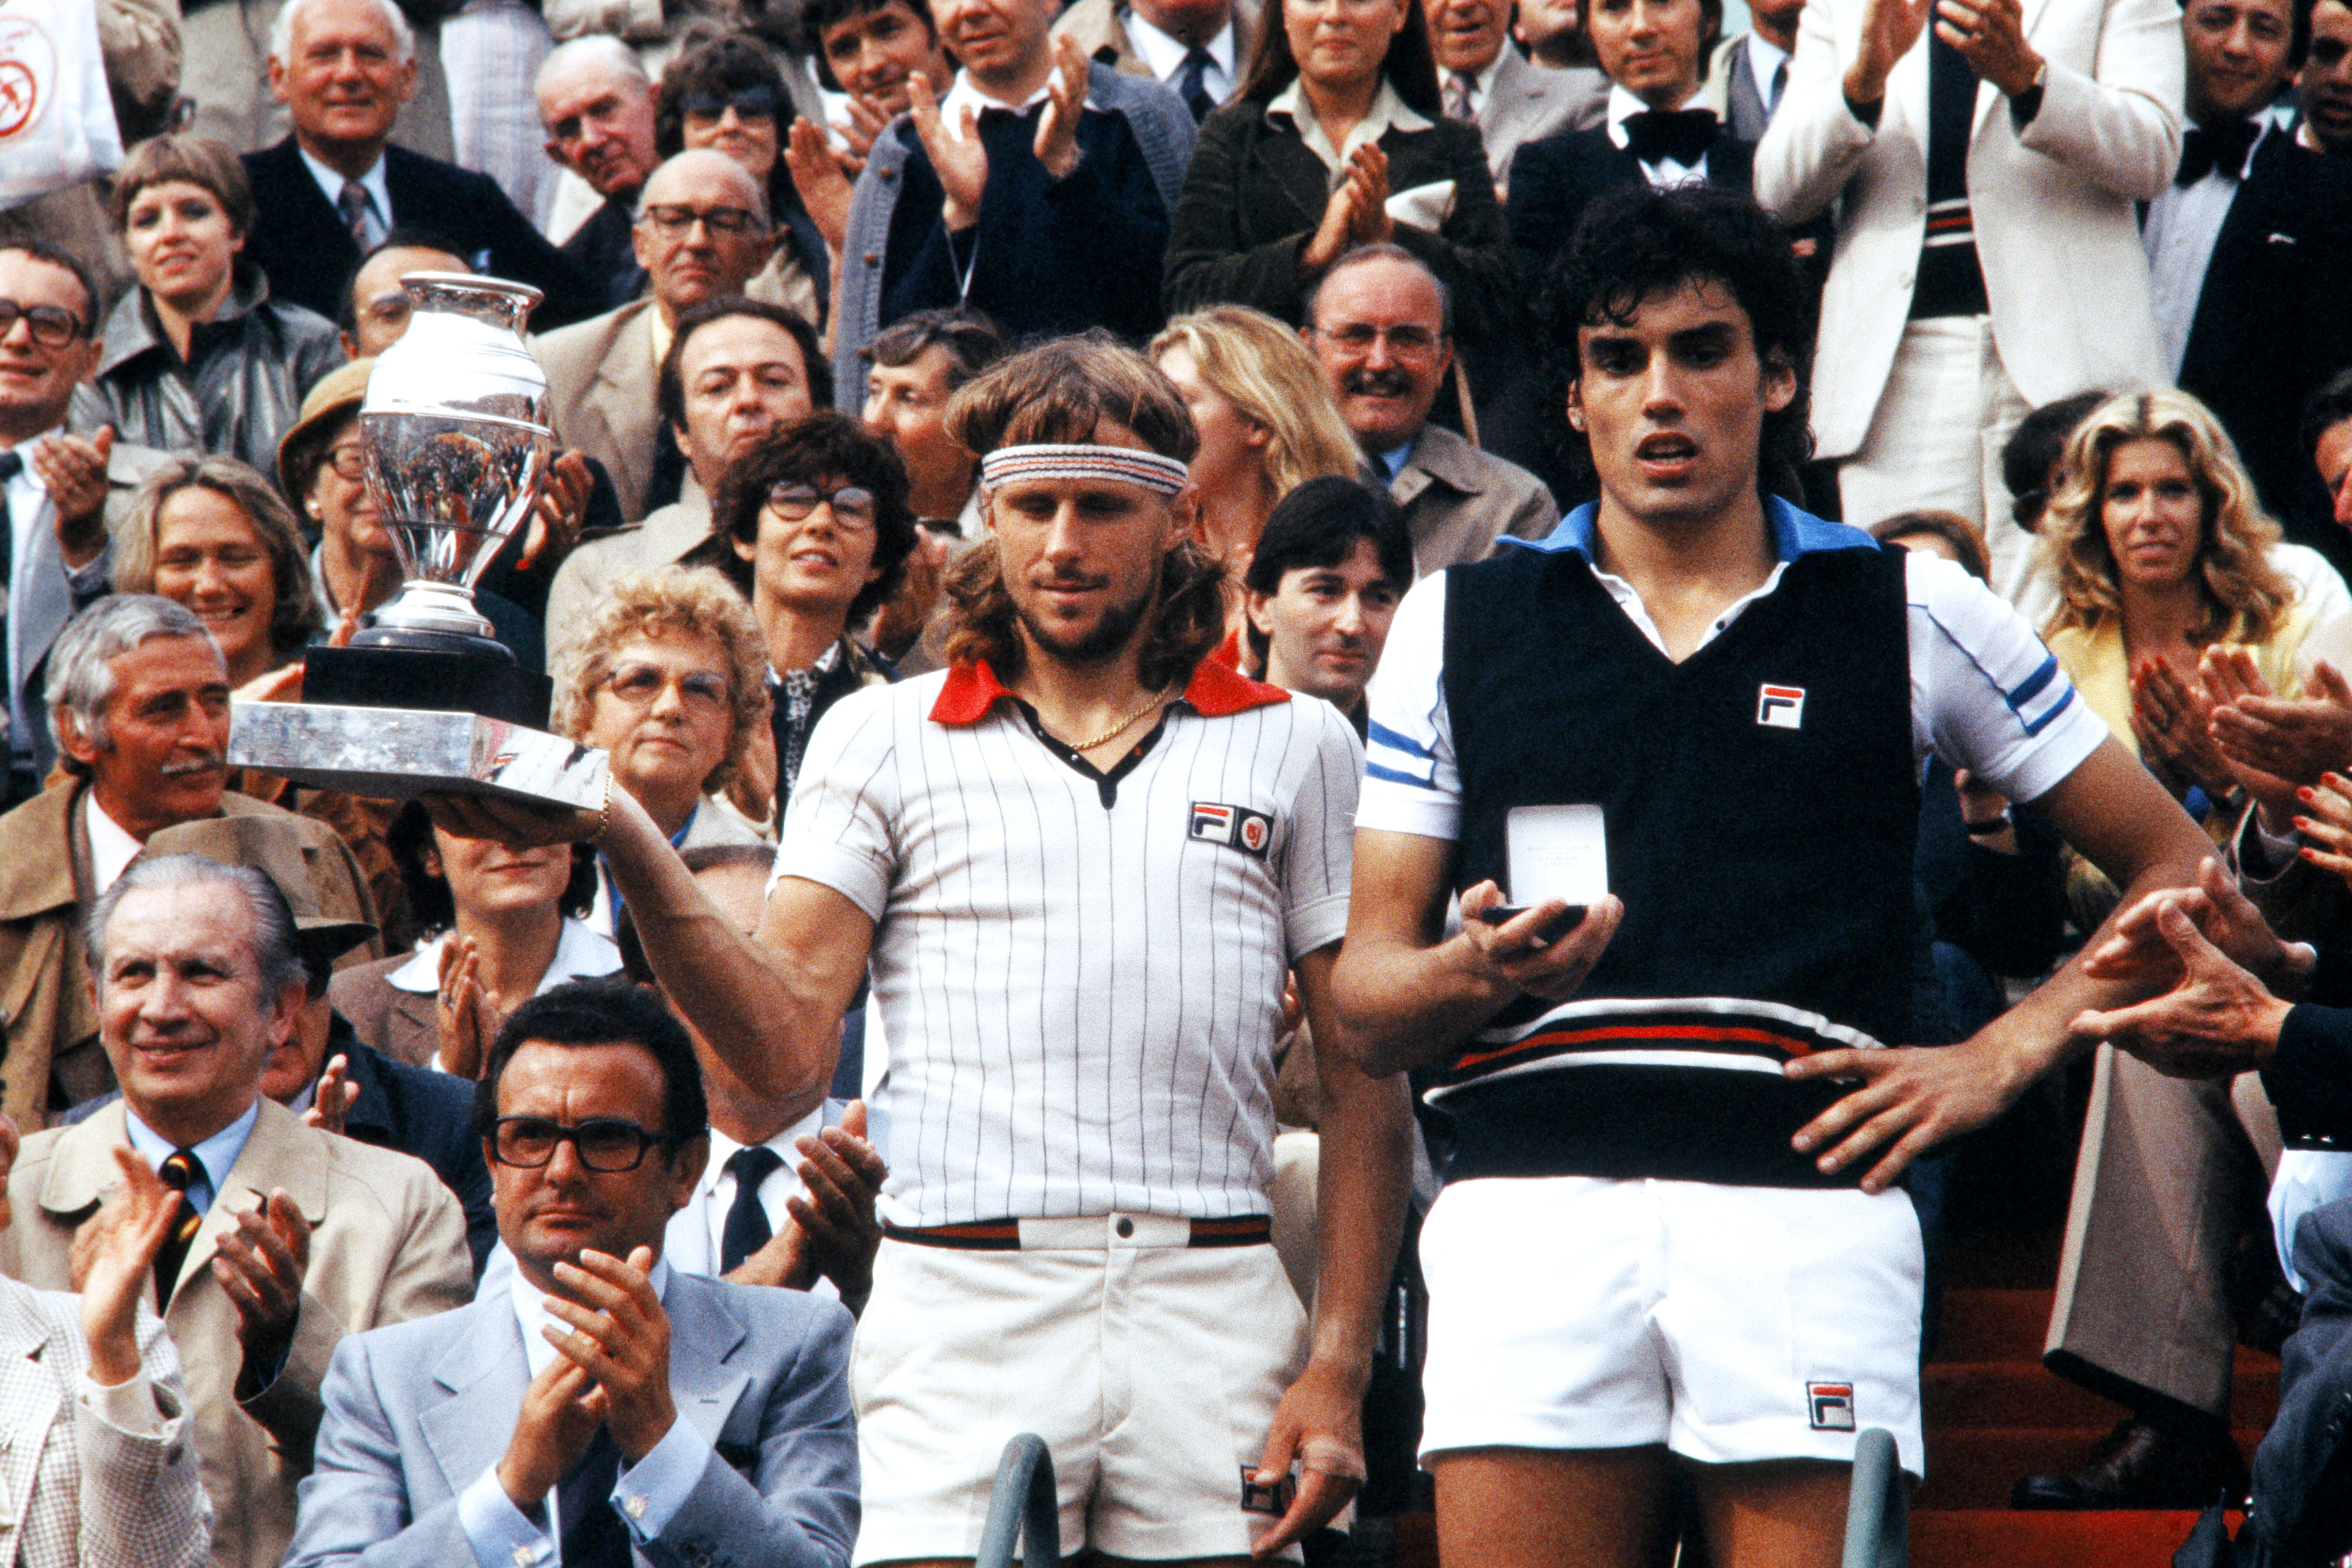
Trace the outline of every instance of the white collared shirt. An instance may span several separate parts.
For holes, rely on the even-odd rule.
[[[1349,160],[1358,147],[1377,141],[1391,129],[1414,132],[1430,128],[1433,122],[1404,103],[1384,75],[1378,91],[1366,112],[1350,130],[1343,145],[1335,148],[1320,125],[1300,83],[1296,79],[1267,104],[1266,115],[1285,114],[1291,120],[1305,145],[1325,163],[1329,173],[1328,185],[1334,190],[1344,180]]]
[[[185,1192],[191,1205],[199,1215],[207,1214],[219,1195],[219,1185],[235,1165],[258,1121],[258,1097],[246,1111],[225,1128],[193,1147],[192,1151],[204,1171],[204,1180],[192,1183]],[[178,1147],[146,1125],[126,1102],[124,1109],[126,1133],[133,1151],[157,1171]]]
[[[1129,6],[1121,6],[1118,15],[1135,54],[1142,60],[1156,80],[1174,89],[1191,47],[1155,26]],[[1215,36],[1202,46],[1212,63],[1202,73],[1202,87],[1213,102],[1222,103],[1229,97],[1237,79],[1235,27],[1230,16]]]
[[[580,921],[567,916],[562,921],[557,948],[533,994],[541,994],[570,980],[596,978],[615,973],[622,967],[618,946]],[[386,975],[386,984],[410,994],[429,994],[438,991],[440,955],[451,933],[445,932],[420,945],[409,961]],[[444,1070],[436,1052],[433,1064],[436,1070]]]
[[[1049,99],[1050,88],[1061,81],[1058,65],[1049,71],[1046,81],[1018,104],[992,97],[974,83],[968,70],[959,70],[948,94],[940,103],[940,119],[951,135],[961,141],[963,108],[971,107],[975,116],[990,109],[1023,113]],[[1100,108],[1090,93],[1086,101],[1086,108]]]
[[[366,191],[374,207],[373,216],[379,236],[389,234],[395,225],[386,176],[386,161],[381,152],[373,166],[356,182]],[[347,182],[346,176],[312,156],[298,143],[297,148],[304,164],[331,205],[341,219],[341,195]]]
[[[2154,311],[2168,375],[2177,381],[2218,237],[2242,181],[2216,168],[2188,187],[2169,183],[2149,205],[2143,230],[2143,245],[2149,260]],[[2245,168],[2251,172],[2252,157],[2274,127],[2266,113],[2251,117],[2259,129]]]
[[[1704,154],[1697,164],[1686,165],[1670,159],[1640,162],[1645,176],[1653,188],[1666,189],[1706,184],[1706,176]],[[1621,86],[1612,84],[1607,102],[1606,132],[1613,145],[1622,150],[1628,146],[1629,137],[1623,127],[1623,121],[1634,114],[1650,111],[1652,107]],[[1689,108],[1688,100],[1681,107]]]
[[[98,803],[94,791],[85,790],[82,799],[85,829],[90,850],[93,897],[108,890],[142,850],[144,845],[114,821]]]
[[[686,1272],[719,1276],[727,1216],[736,1199],[738,1181],[727,1169],[727,1162],[744,1147],[714,1126],[709,1130],[710,1152],[707,1165],[688,1205],[669,1219],[664,1256]],[[761,1182],[758,1195],[772,1233],[781,1232],[790,1221],[787,1201],[805,1191],[797,1173],[797,1139],[819,1132],[824,1122],[825,1106],[822,1104],[764,1143],[783,1162]]]

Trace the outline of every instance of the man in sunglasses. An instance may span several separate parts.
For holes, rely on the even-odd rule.
[[[321,1389],[325,1409],[289,1565],[349,1560],[425,1566],[479,1563],[628,1568],[633,1552],[652,1562],[763,1563],[781,1568],[831,1568],[845,1563],[858,1519],[856,1447],[845,1378],[851,1320],[838,1305],[802,1292],[737,1285],[674,1269],[661,1258],[667,1221],[690,1197],[709,1151],[705,1091],[685,1029],[646,991],[573,982],[525,1003],[503,1026],[477,1093],[477,1119],[491,1166],[500,1235],[518,1263],[512,1284],[441,1319],[346,1340]]]
[[[665,436],[656,398],[657,375],[684,310],[708,300],[739,294],[767,261],[773,241],[765,193],[739,163],[712,149],[683,151],[656,170],[643,186],[633,232],[634,253],[651,277],[648,296],[532,342],[549,380],[548,413],[559,445],[600,459],[614,479],[625,521],[640,521],[655,508],[657,490],[674,500],[681,491],[686,459]]]
[[[98,901],[89,926],[102,1044],[123,1095],[78,1125],[30,1134],[7,1184],[15,1221],[0,1237],[0,1272],[42,1290],[76,1288],[75,1245],[79,1227],[121,1184],[117,1152],[127,1146],[183,1195],[183,1208],[153,1264],[152,1298],[186,1369],[189,1440],[214,1510],[214,1568],[277,1568],[295,1528],[297,1483],[306,1472],[329,1357],[345,1334],[449,1310],[470,1295],[471,1271],[459,1203],[420,1160],[317,1130],[260,1091],[269,1059],[296,1030],[307,984],[296,916],[266,873],[188,854],[135,861]]]

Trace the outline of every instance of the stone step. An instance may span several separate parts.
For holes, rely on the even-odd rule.
[[[1915,1500],[1922,1510],[2005,1510],[2015,1480],[2028,1473],[2059,1473],[2079,1468],[2106,1426],[2095,1432],[2077,1427],[1927,1428],[1927,1476]],[[2232,1435],[2250,1459],[2263,1430],[2241,1427]]]
[[[1927,1430],[2018,1427],[2075,1427],[2099,1436],[2127,1414],[2123,1408],[2062,1378],[2032,1362],[1937,1362],[1922,1370],[1923,1415]],[[2231,1416],[2233,1426],[2262,1429],[2275,1414],[2279,1382],[2279,1362],[2254,1352],[2242,1351],[2234,1367]]]
[[[1910,1519],[1909,1547],[1911,1568],[2163,1568],[2188,1536],[2198,1516],[2195,1512],[2115,1511],[2090,1513],[2021,1512],[1991,1510],[1915,1510]]]

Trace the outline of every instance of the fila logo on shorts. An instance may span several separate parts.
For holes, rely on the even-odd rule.
[[[1236,847],[1262,860],[1265,858],[1272,838],[1273,820],[1265,814],[1224,804],[1196,802],[1191,805],[1189,835],[1191,838]]]
[[[1853,1384],[1846,1382],[1810,1382],[1806,1384],[1811,1429],[1825,1431],[1853,1431],[1856,1427]]]
[[[1804,689],[1767,684],[1760,686],[1757,719],[1759,725],[1795,730],[1801,728],[1801,717],[1806,693]]]

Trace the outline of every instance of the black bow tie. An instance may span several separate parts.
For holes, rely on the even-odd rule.
[[[1627,138],[1627,150],[1645,163],[1666,159],[1687,167],[1696,165],[1718,138],[1718,121],[1711,110],[1698,109],[1672,111],[1644,110],[1629,115],[1621,122]]]
[[[2256,121],[2239,119],[2226,121],[2215,128],[2190,125],[2185,133],[2181,160],[2175,184],[2185,187],[2195,184],[2218,168],[2232,179],[2242,179],[2250,153],[2263,129]]]

